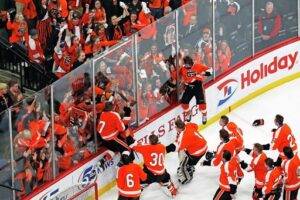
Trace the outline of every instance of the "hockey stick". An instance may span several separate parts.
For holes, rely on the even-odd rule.
[[[131,107],[135,105],[137,102],[135,101],[129,101],[125,95],[120,92],[116,91],[113,91],[116,93],[126,102],[128,103],[129,102]]]
[[[8,189],[13,190],[20,192],[22,192],[22,190],[11,186],[3,185],[5,184],[0,184],[0,187],[3,187]]]

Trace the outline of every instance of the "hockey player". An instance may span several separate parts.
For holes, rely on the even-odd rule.
[[[254,189],[252,195],[253,200],[258,200],[263,197],[262,191],[263,185],[264,187],[264,182],[267,171],[267,168],[265,164],[265,161],[267,158],[266,154],[263,151],[263,147],[261,144],[257,143],[255,143],[252,151],[246,152],[248,153],[252,156],[252,160],[250,164],[251,165],[249,165],[243,161],[240,162],[243,169],[249,172],[254,171],[255,177],[255,184]]]
[[[233,122],[229,121],[229,119],[226,115],[222,115],[219,121],[220,126],[224,129],[228,131],[231,137],[235,137],[237,140],[239,144],[239,146],[237,148],[237,152],[239,152],[243,150],[244,148],[243,142],[244,144],[243,137],[243,133],[241,129]]]
[[[113,103],[109,102],[105,102],[105,107],[102,113],[101,113],[99,121],[98,120],[97,130],[100,135],[103,142],[103,145],[109,149],[115,152],[122,152],[126,150],[130,151],[130,147],[128,145],[132,144],[135,140],[127,133],[125,125],[120,116],[119,113],[113,111]],[[122,135],[126,136],[122,138]],[[130,117],[130,113],[126,113],[129,114]]]
[[[214,196],[213,200],[228,200],[235,199],[235,196],[237,188],[238,181],[237,172],[237,167],[238,167],[237,163],[233,160],[232,159],[232,154],[228,151],[226,150],[222,152],[222,164],[220,168],[219,185],[219,187]]]
[[[143,185],[146,186],[150,184],[155,182],[159,183],[162,187],[164,192],[169,196],[173,197],[177,194],[177,190],[172,181],[171,182],[170,174],[166,171],[165,166],[165,156],[167,152],[165,146],[159,143],[159,141],[158,136],[154,135],[150,135],[149,138],[150,144],[146,145],[138,145],[133,147],[133,150],[142,154],[144,162],[144,171],[147,175],[147,180],[143,182]]]
[[[204,138],[198,131],[198,125],[193,123],[185,123],[180,119],[175,121],[177,133],[177,137],[176,142],[172,144],[167,147],[167,151],[171,150],[170,149],[179,151],[181,155],[179,168],[177,170],[178,179],[180,183],[185,184],[189,183],[193,179],[193,175],[195,170],[195,166],[202,157],[206,153],[207,149],[207,142]]]
[[[281,196],[282,182],[282,178],[281,171],[280,167],[274,167],[274,163],[272,159],[271,158],[267,158],[265,161],[266,166],[268,171],[265,178],[263,190],[264,198],[262,199],[267,200],[279,200],[280,196]]]
[[[206,70],[210,69],[206,66],[201,64],[194,64],[194,63],[191,57],[187,56],[183,58],[184,65],[181,68],[179,72],[180,75],[185,85],[185,90],[182,97],[181,102],[182,106],[184,110],[187,114],[188,116],[187,120],[190,121],[191,119],[191,111],[189,108],[189,104],[191,99],[195,96],[196,100],[196,104],[197,104],[202,114],[202,124],[206,124],[207,120],[206,101],[205,96],[205,92],[203,86],[203,76],[209,76],[212,74]]]
[[[283,199],[286,200],[297,200],[298,191],[300,186],[300,176],[299,172],[300,168],[300,162],[299,157],[298,155],[293,153],[293,149],[290,147],[284,147],[283,151],[285,156],[287,157],[287,159],[283,161],[282,165],[284,172],[284,188]]]
[[[145,181],[147,177],[147,175],[138,164],[132,163],[132,159],[130,157],[130,152],[128,151],[124,151],[121,156],[121,160],[123,164],[117,171],[117,186],[119,193],[119,195],[118,200],[138,200],[140,199],[141,189],[141,181]]]
[[[274,122],[277,127],[277,128],[272,130],[273,132],[273,136],[272,141],[270,147],[273,150],[278,150],[279,154],[279,156],[276,162],[275,163],[276,166],[280,166],[283,159],[285,159],[283,148],[287,146],[291,147],[295,155],[296,152],[297,154],[297,146],[295,138],[289,126],[285,123],[283,123],[284,121],[284,117],[278,114],[275,117]],[[268,150],[268,146],[270,145],[264,145],[266,150]]]
[[[206,160],[202,162],[202,165],[207,166],[213,165],[214,166],[218,166],[221,162],[223,153],[225,150],[230,152],[232,156],[232,160],[237,163],[238,168],[237,166],[238,179],[239,181],[237,182],[240,182],[244,175],[239,163],[237,156],[236,157],[237,151],[236,152],[238,146],[239,148],[239,143],[237,139],[235,137],[231,138],[230,137],[229,133],[224,129],[222,129],[219,131],[221,143],[219,145],[215,154],[211,152],[207,152],[206,155]]]

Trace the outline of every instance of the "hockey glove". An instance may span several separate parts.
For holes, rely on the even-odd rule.
[[[252,124],[252,126],[259,126],[264,125],[264,119],[258,119],[254,120],[254,122]]]
[[[235,194],[237,190],[237,185],[230,184],[230,194]]]
[[[273,133],[275,133],[277,129],[275,128],[274,128],[270,131]]]
[[[166,149],[167,153],[172,152],[174,152],[176,149],[176,147],[173,143],[171,144],[167,146],[166,145]]]
[[[241,180],[242,182],[243,177],[239,177],[237,183],[238,184],[240,184]]]
[[[124,113],[124,117],[130,117],[131,113],[131,111],[130,107],[125,106],[123,109]]]
[[[241,168],[245,170],[248,166],[248,164],[243,161],[240,162]]]
[[[212,75],[211,72],[207,71],[206,71],[204,75],[207,76],[211,76]]]
[[[201,164],[201,166],[211,166],[211,160],[204,160]]]
[[[252,150],[248,148],[245,148],[244,151],[249,155],[250,154]]]
[[[267,144],[261,145],[263,146],[263,150],[270,150],[270,144],[269,143]]]
[[[214,157],[214,155],[215,157],[214,152],[212,152],[208,151],[205,155],[206,160],[211,161]]]

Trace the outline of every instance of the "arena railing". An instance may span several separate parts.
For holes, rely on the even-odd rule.
[[[274,37],[267,41],[258,31],[258,26],[264,30],[269,28],[259,25],[261,16],[265,17],[264,8],[266,1],[256,0],[242,0],[237,3],[226,4],[222,1],[198,0],[193,0],[172,12],[112,47],[89,60],[76,69],[52,84],[0,114],[0,184],[17,188],[24,189],[23,192],[8,189],[0,186],[1,196],[16,199],[28,194],[45,183],[66,174],[70,168],[86,159],[98,149],[96,125],[97,116],[103,107],[102,101],[110,96],[101,96],[103,87],[110,81],[111,92],[114,96],[117,103],[116,111],[121,111],[124,105],[134,102],[132,127],[141,126],[161,112],[177,103],[181,95],[181,86],[178,77],[180,62],[179,56],[190,55],[197,62],[202,62],[211,68],[213,75],[205,81],[213,80],[225,73],[229,69],[280,42],[299,37],[299,0],[291,0],[282,4],[274,2],[274,6],[281,19],[281,25]],[[32,144],[32,149],[22,147],[22,139],[28,137],[26,129],[37,130],[45,140],[38,144]],[[63,144],[71,144],[71,147],[64,149]],[[68,116],[71,111],[72,117]]]
[[[38,91],[42,89],[46,86],[54,82],[56,78],[53,73],[48,72],[44,66],[33,62],[29,59],[27,55],[25,50],[17,44],[13,44],[9,43],[7,39],[0,35],[0,69],[9,72],[13,74],[14,79],[17,79],[20,83],[21,90],[26,89],[24,88],[34,91]],[[10,76],[9,74],[5,76]]]

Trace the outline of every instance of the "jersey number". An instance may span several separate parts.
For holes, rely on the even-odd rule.
[[[99,121],[98,126],[98,131],[100,134],[103,130],[105,126],[105,122],[103,121]]]
[[[295,137],[294,139],[293,135],[289,134],[291,135],[288,135],[287,139],[288,139],[290,147],[292,148],[296,145],[295,141]]]
[[[130,188],[134,187],[134,183],[133,176],[132,174],[127,174],[126,177],[126,183],[128,188]]]
[[[164,156],[161,152],[160,154],[155,153],[151,153],[152,161],[150,163],[151,166],[155,166],[160,165],[158,166],[163,166]]]

